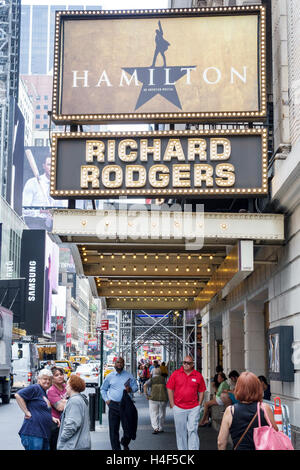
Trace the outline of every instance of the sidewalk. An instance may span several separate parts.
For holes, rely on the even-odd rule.
[[[164,429],[164,433],[153,435],[149,414],[148,402],[144,396],[136,393],[134,399],[138,412],[138,427],[136,441],[131,441],[130,446],[130,450],[177,450],[174,424],[172,411],[168,405],[166,415],[166,420]],[[99,425],[99,421],[96,422],[95,432],[91,432],[92,444],[92,450],[111,450],[108,428],[108,411],[106,407],[106,412],[103,416],[102,425]],[[217,432],[211,427],[199,428],[200,444],[200,450],[217,450]],[[119,436],[122,436],[121,431]]]

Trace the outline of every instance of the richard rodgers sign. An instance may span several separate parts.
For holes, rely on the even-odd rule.
[[[219,119],[234,119],[257,120],[266,115],[266,95],[265,6],[253,6],[182,9],[122,11],[68,11],[58,12],[56,18],[56,38],[54,60],[53,119],[56,123],[73,122],[149,121],[177,121]]]
[[[229,197],[247,195],[265,195],[267,191],[267,131],[263,129],[249,130],[200,131],[168,131],[125,133],[81,133],[53,134],[50,194],[54,198],[63,198],[106,197],[114,195],[142,195],[146,196],[159,195],[231,195]]]

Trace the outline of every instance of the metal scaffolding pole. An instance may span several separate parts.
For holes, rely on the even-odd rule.
[[[197,360],[197,319],[195,315],[194,320],[194,333],[195,337],[194,346],[194,360],[195,368],[197,371],[197,365],[198,367]]]
[[[186,340],[186,311],[183,311],[183,350],[182,359],[187,355]]]
[[[119,354],[124,358],[126,366],[134,376],[136,374],[137,360],[137,352],[140,347],[146,343],[157,342],[163,347],[163,360],[169,364],[169,371],[172,372],[180,367],[183,359],[186,355],[190,355],[195,360],[195,368],[198,368],[197,357],[197,317],[189,318],[186,311],[180,312],[166,311],[162,316],[156,317],[152,314],[146,311],[140,311],[130,310],[119,312]]]
[[[14,106],[18,98],[19,62],[20,30],[21,4],[21,0],[4,0],[0,2],[0,134],[1,138],[0,157],[0,184],[1,194],[9,203],[11,198],[11,183],[12,151],[12,130],[14,126]]]

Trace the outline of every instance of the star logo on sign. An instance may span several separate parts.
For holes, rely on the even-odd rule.
[[[143,85],[135,107],[135,111],[157,95],[160,95],[180,109],[182,108],[175,85],[178,80],[187,75],[187,80],[189,84],[190,71],[196,68],[193,66],[173,66],[169,67],[153,67],[124,68],[122,69],[132,77],[135,73],[135,78]]]
[[[190,84],[190,76],[191,70],[195,69],[195,66],[173,66],[167,67],[165,53],[171,44],[163,37],[163,30],[160,20],[158,23],[158,29],[156,29],[155,44],[155,49],[152,64],[150,67],[141,67],[135,68],[131,67],[121,68],[127,73],[138,82],[142,83],[142,88],[135,107],[135,111],[157,95],[160,95],[180,109],[182,108],[175,85],[177,81],[186,75],[187,84]],[[160,55],[163,61],[163,67],[156,67],[157,56]]]

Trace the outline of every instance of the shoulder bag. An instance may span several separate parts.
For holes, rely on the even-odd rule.
[[[268,416],[263,404],[258,403],[257,406],[258,421],[259,427],[254,429],[253,434],[253,438],[256,450],[294,450],[293,446],[290,439],[287,435],[280,431],[276,431],[273,427]],[[263,410],[265,418],[268,423],[268,426],[261,426],[260,404]]]
[[[237,450],[238,447],[244,438],[254,421],[257,416],[257,411],[248,425],[246,429],[243,434],[234,448],[234,450]]]

